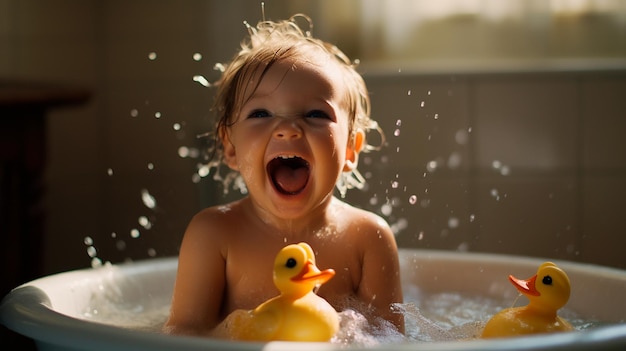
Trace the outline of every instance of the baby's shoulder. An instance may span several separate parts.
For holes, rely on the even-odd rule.
[[[194,215],[187,228],[187,232],[199,232],[204,234],[202,235],[222,235],[219,233],[229,233],[235,231],[240,223],[241,216],[240,211],[240,206],[236,203],[229,203],[231,204],[213,206],[203,209]]]
[[[337,210],[334,212],[338,214],[339,220],[345,223],[348,227],[355,228],[360,228],[360,230],[369,229],[368,231],[379,232],[391,232],[389,225],[384,218],[373,212],[356,207],[344,202],[338,200],[335,204]]]

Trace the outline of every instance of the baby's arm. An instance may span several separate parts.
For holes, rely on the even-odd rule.
[[[225,263],[218,235],[224,228],[220,228],[218,218],[219,214],[207,209],[194,216],[187,228],[181,246],[178,262],[178,268],[169,317],[163,328],[164,333],[192,335],[208,335],[212,328],[216,326],[220,319],[220,312],[225,284]]]
[[[403,298],[399,268],[398,250],[393,233],[385,221],[375,215],[374,221],[372,221],[370,235],[363,240],[364,250],[362,273],[358,293],[359,299],[375,309],[375,314],[394,324],[400,333],[404,333],[404,319],[402,314],[393,312],[390,307],[394,303],[403,303]]]

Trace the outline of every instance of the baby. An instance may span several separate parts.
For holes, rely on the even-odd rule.
[[[369,98],[364,81],[344,54],[334,46],[312,37],[295,23],[299,15],[280,22],[262,21],[255,27],[248,26],[250,38],[242,44],[242,49],[227,66],[219,82],[216,102],[219,157],[231,169],[240,173],[248,192],[244,198],[227,204],[204,209],[194,216],[187,228],[182,242],[170,314],[163,328],[165,333],[209,336],[215,327],[235,309],[250,309],[279,294],[272,280],[273,262],[278,251],[289,243],[307,242],[314,250],[319,269],[333,268],[337,274],[320,288],[317,293],[339,311],[349,308],[362,313],[373,326],[389,325],[404,332],[403,316],[391,310],[391,304],[403,302],[399,271],[398,250],[393,233],[385,220],[373,213],[351,206],[333,195],[336,185],[344,195],[345,189],[357,186],[363,181],[356,169],[360,152],[372,149],[366,142],[366,133],[378,126],[369,116]]]

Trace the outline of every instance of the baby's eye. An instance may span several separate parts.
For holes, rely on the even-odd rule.
[[[271,115],[267,110],[259,109],[251,112],[248,116],[248,118],[261,118],[270,117]]]
[[[305,114],[305,117],[312,118],[321,118],[330,119],[329,115],[326,113],[320,110],[312,110]]]

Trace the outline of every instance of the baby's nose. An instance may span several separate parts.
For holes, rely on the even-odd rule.
[[[286,139],[299,138],[302,136],[302,130],[296,121],[289,119],[284,119],[279,122],[275,129],[274,133],[274,137],[282,139]]]

